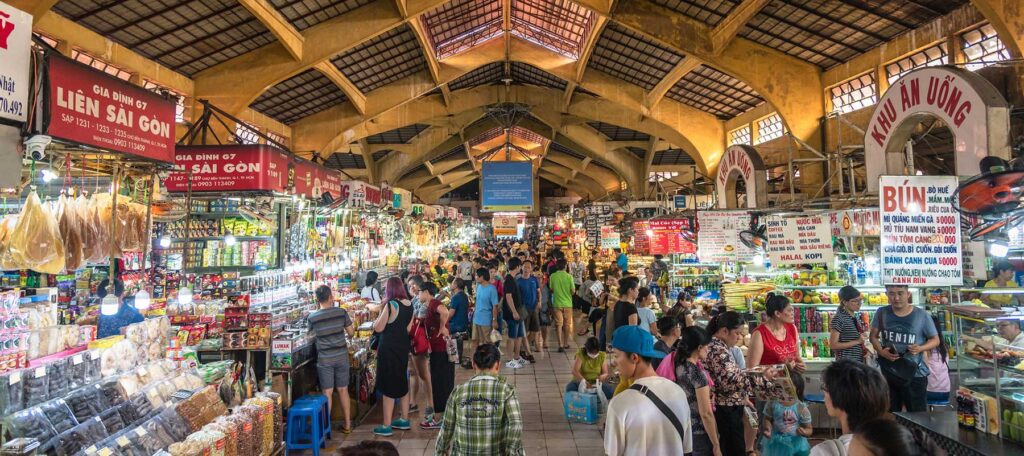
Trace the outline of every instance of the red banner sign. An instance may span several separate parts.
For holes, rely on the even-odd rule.
[[[349,207],[367,207],[380,206],[381,202],[381,190],[377,187],[361,181],[350,180],[341,182],[340,187],[340,198],[348,201]]]
[[[274,147],[263,145],[229,145],[225,146],[186,146],[177,148],[174,161],[180,171],[172,172],[165,183],[169,192],[187,192],[190,178],[193,192],[254,191],[286,192],[289,158],[287,154]]]
[[[50,53],[48,57],[48,113],[43,129],[45,134],[68,141],[169,163],[174,161],[175,143],[175,104],[154,93],[63,57]]]
[[[295,159],[293,164],[295,173],[294,180],[294,188],[295,194],[316,199],[321,197],[324,193],[328,193],[334,198],[338,198],[341,194],[341,176],[339,171],[330,169],[320,165],[301,159]]]
[[[393,204],[394,191],[390,186],[386,184],[381,184],[381,205],[384,207],[389,207]]]
[[[696,246],[693,242],[688,240],[684,232],[691,232],[690,224],[688,219],[668,219],[666,220],[651,220],[649,223],[652,234],[650,238],[650,254],[690,254],[696,252]]]
[[[633,236],[633,250],[642,254],[650,254],[650,238],[647,233],[650,228],[650,223],[645,220],[641,221],[635,221],[632,223],[634,235]]]

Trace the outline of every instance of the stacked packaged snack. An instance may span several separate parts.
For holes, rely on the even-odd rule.
[[[191,395],[191,396],[178,404],[177,409],[179,413],[193,432],[198,430],[215,419],[218,416],[226,414],[227,409],[217,393],[216,387],[212,386],[208,386]]]

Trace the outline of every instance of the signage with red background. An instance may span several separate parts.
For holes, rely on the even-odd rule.
[[[380,188],[381,188],[381,202],[380,204],[384,207],[389,207],[393,201],[394,194],[393,190],[390,186],[386,184],[382,184]]]
[[[289,161],[287,153],[273,147],[264,145],[227,145],[225,146],[182,146],[177,148],[174,161],[179,170],[171,173],[165,184],[169,192],[184,192],[188,190],[188,183],[191,178],[192,192],[253,191],[286,192]]]
[[[349,206],[361,207],[362,206],[379,206],[381,203],[381,190],[377,187],[371,185],[361,181],[352,180],[340,182],[340,198],[344,200],[348,201]]]
[[[663,219],[649,221],[650,230],[654,233],[650,238],[650,254],[674,254],[678,253],[689,254],[696,252],[696,245],[692,242],[687,240],[683,233],[692,230],[688,219]]]
[[[325,192],[330,194],[333,198],[337,198],[341,196],[341,175],[339,171],[330,169],[318,164],[313,163],[302,159],[296,158],[294,161],[294,169],[295,173],[294,186],[295,194],[316,199],[321,197]]]
[[[51,53],[47,57],[49,82],[48,91],[47,117],[44,121],[43,132],[55,138],[103,149],[127,153],[141,157],[170,163],[174,161],[175,143],[175,103],[149,91],[58,55]]]

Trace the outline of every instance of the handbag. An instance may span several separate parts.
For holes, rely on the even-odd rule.
[[[430,349],[429,338],[427,334],[426,325],[422,319],[417,319],[414,323],[410,333],[412,354],[417,355],[423,355],[429,353]]]
[[[880,355],[877,360],[880,370],[887,381],[892,387],[904,388],[910,385],[913,380],[918,369],[917,363],[905,357],[905,353],[901,353],[899,358],[893,361],[886,359]],[[885,322],[881,312],[879,315],[879,327],[880,331],[884,331]]]

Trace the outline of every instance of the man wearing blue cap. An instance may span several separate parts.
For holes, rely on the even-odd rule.
[[[604,447],[607,455],[681,455],[692,452],[692,436],[690,412],[685,391],[673,382],[656,374],[655,366],[666,354],[654,348],[654,338],[650,333],[633,324],[615,329],[612,343],[615,361],[622,377],[633,381],[632,386],[614,397],[609,404],[607,414]]]

